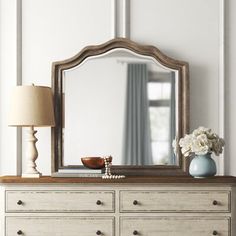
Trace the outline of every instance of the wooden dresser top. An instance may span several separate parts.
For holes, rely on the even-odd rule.
[[[64,177],[57,177],[45,176],[38,178],[23,178],[19,176],[2,176],[0,179],[0,184],[87,184],[85,183],[92,184],[111,184],[109,183],[116,184],[114,183],[123,184],[127,184],[132,183],[136,184],[143,183],[152,184],[150,183],[169,184],[221,184],[236,185],[236,177],[230,176],[219,176],[204,178],[194,178],[190,176],[127,176],[125,179],[107,180],[97,177],[96,178],[90,177],[83,177],[79,178],[79,177],[74,178]]]

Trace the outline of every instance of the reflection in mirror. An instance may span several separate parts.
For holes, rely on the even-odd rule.
[[[63,140],[63,162],[64,166],[73,165],[82,165],[80,158],[87,156],[102,156],[113,155],[113,165],[176,165],[178,161],[173,152],[171,143],[178,131],[178,105],[178,71],[163,66],[151,57],[139,55],[126,49],[114,49],[104,54],[87,58],[85,61],[72,69],[63,71]]]

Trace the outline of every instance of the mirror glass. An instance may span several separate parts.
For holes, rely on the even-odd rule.
[[[111,155],[113,158],[113,165],[178,165],[178,157],[173,153],[172,146],[172,142],[178,132],[178,71],[165,67],[151,57],[137,54],[127,49],[121,48],[116,48],[98,56],[93,56],[89,57],[76,67],[68,70],[63,70],[62,83],[62,114],[62,132],[63,148],[62,152],[64,165],[82,165],[80,158],[88,156],[106,156]]]

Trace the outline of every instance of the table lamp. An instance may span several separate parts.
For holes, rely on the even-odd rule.
[[[34,135],[38,132],[34,130],[35,125],[36,127],[55,126],[52,93],[50,87],[36,86],[33,85],[29,86],[17,86],[13,89],[10,104],[9,119],[8,124],[9,126],[24,127],[29,127],[27,134],[27,142],[26,152],[27,164],[26,171],[22,175],[22,177],[38,178],[42,175],[36,168],[37,166],[35,162],[38,156],[38,152],[36,146],[37,139]]]

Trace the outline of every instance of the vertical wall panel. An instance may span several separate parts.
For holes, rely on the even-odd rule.
[[[161,50],[169,56],[189,62],[190,68],[190,129],[192,130],[200,126],[210,127],[217,133],[221,131],[220,117],[219,110],[219,88],[220,70],[223,64],[220,64],[221,56],[220,46],[221,42],[221,17],[220,0],[180,0],[176,1],[170,0],[152,0],[148,1],[142,0],[131,0],[131,39],[141,42],[156,45]]]
[[[17,154],[17,147],[16,128],[13,127],[9,128],[7,122],[7,118],[8,114],[10,93],[13,86],[17,84],[18,75],[17,64],[17,55],[18,51],[17,44],[17,29],[18,25],[17,18],[18,11],[17,6],[17,0],[1,0],[0,3],[0,64],[0,174],[16,174]]]
[[[95,1],[93,0],[33,0],[23,0],[23,24],[22,28],[23,42],[23,57],[22,61],[23,67],[23,84],[35,83],[37,85],[46,85],[51,86],[51,65],[53,61],[63,60],[73,56],[77,53],[85,46],[89,44],[96,44],[101,43],[110,39],[111,33],[111,7],[112,1],[108,0]],[[37,135],[39,140],[37,144],[39,153],[38,164],[38,169],[43,171],[43,174],[50,174],[51,158],[51,147],[50,128],[39,128]],[[23,144],[24,144],[25,137],[23,137]],[[25,147],[23,146],[23,156]],[[25,166],[25,160],[22,165]]]
[[[232,0],[226,2],[226,142],[227,150],[225,160],[225,166],[226,174],[228,174],[236,176],[236,156],[235,158],[236,150],[236,91],[235,93],[236,87],[236,68],[235,70],[236,64],[236,29],[235,25],[236,19],[236,1]]]
[[[219,27],[219,1],[213,0],[180,0],[176,1],[170,0],[149,0],[148,5],[146,0],[131,0],[131,38],[138,41],[156,45],[164,52],[171,57],[188,61],[190,65],[190,88],[191,110],[191,120],[190,124],[192,129],[200,125],[204,125],[218,131],[218,95],[219,63],[219,42],[220,38]]]

